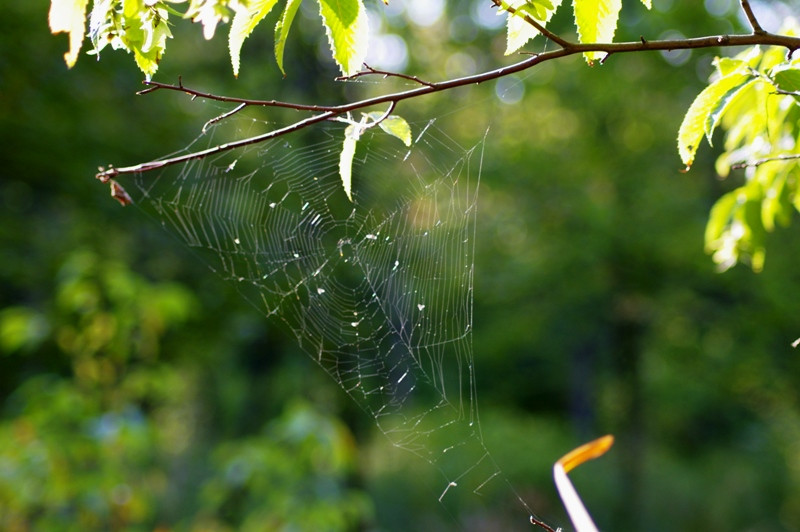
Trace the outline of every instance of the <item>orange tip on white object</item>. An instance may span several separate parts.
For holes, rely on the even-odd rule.
[[[609,434],[579,447],[568,453],[556,462],[553,469],[555,483],[572,522],[577,532],[597,532],[597,528],[590,516],[567,475],[568,472],[585,462],[603,455],[613,444],[614,438]]]

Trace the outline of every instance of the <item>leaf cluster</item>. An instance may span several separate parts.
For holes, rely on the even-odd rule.
[[[233,73],[238,77],[241,51],[244,42],[277,4],[279,0],[189,0],[186,10],[181,13],[174,5],[184,3],[188,0],[94,0],[89,16],[89,37],[93,45],[92,54],[99,54],[107,45],[133,53],[137,66],[149,79],[157,71],[159,63],[166,49],[167,39],[171,38],[170,15],[202,24],[205,39],[211,39],[215,35],[217,24],[230,22],[228,45]],[[368,25],[366,11],[362,0],[317,0],[321,16],[333,57],[344,75],[354,74],[361,66],[367,51]],[[50,28],[53,33],[66,32],[70,37],[70,50],[65,55],[65,61],[70,68],[75,64],[86,33],[86,16],[89,0],[52,0],[49,18]],[[286,75],[283,57],[288,34],[302,0],[286,0],[274,29],[274,55],[281,72]]]
[[[710,83],[695,99],[686,114],[679,130],[678,147],[682,162],[688,167],[693,164],[698,147],[704,137],[712,146],[714,133],[720,125],[725,129],[724,150],[716,162],[716,172],[723,178],[728,177],[732,170],[744,169],[745,183],[722,196],[712,209],[705,233],[705,247],[721,269],[727,269],[743,259],[757,272],[764,266],[766,234],[774,230],[777,225],[788,225],[794,210],[800,208],[797,182],[800,175],[798,143],[800,111],[798,104],[800,84],[800,60],[787,58],[784,49],[752,47],[733,57],[718,57],[715,61],[715,72]]]

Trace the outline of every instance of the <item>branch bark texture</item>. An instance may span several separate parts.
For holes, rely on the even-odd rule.
[[[211,94],[186,87],[180,80],[177,85],[151,81],[144,82],[148,87],[138,94],[145,94],[161,90],[182,92],[194,98],[200,97],[211,100],[239,104],[235,109],[209,122],[219,121],[248,106],[277,107],[317,113],[287,126],[256,136],[218,145],[208,149],[175,157],[152,161],[125,167],[110,167],[99,172],[96,177],[104,183],[121,174],[142,173],[258,143],[294,132],[341,115],[383,104],[395,105],[404,101],[473,84],[479,84],[530,69],[541,63],[587,52],[603,52],[607,54],[604,60],[617,54],[652,51],[667,51],[685,49],[720,48],[742,46],[767,45],[784,47],[790,55],[800,48],[800,38],[766,32],[760,26],[754,16],[747,0],[742,0],[742,6],[755,31],[751,34],[717,35],[693,38],[668,40],[645,40],[616,43],[571,43],[560,38],[556,40],[548,30],[544,35],[562,47],[556,50],[532,55],[528,58],[511,65],[469,76],[437,82],[429,82],[402,75],[397,76],[416,81],[420,86],[411,89],[333,106],[312,105],[285,101],[249,99]],[[365,71],[355,74],[352,78],[368,75],[379,75],[388,76],[393,74],[366,67]]]

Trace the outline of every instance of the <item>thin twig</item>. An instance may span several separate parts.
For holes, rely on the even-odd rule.
[[[541,53],[514,64],[474,75],[433,83],[405,91],[375,97],[336,106],[318,106],[271,100],[267,101],[218,96],[183,87],[182,82],[178,86],[153,82],[144,83],[163,89],[185,92],[193,97],[202,97],[212,100],[270,107],[280,107],[298,110],[317,111],[321,113],[279,129],[262,135],[225,144],[191,154],[119,168],[112,167],[98,173],[96,177],[105,182],[118,174],[138,173],[156,169],[271,139],[347,113],[386,103],[398,103],[402,101],[473,84],[479,84],[529,69],[543,62],[591,51],[612,54],[635,52],[737,46],[772,45],[794,50],[800,48],[800,38],[773,34],[766,32],[762,34],[738,35],[722,35],[673,40],[639,41],[616,43],[600,43],[570,44],[565,48]]]
[[[330,120],[347,124],[355,127],[359,130],[358,137],[365,131],[379,125],[383,121],[388,118],[396,106],[396,102],[391,102],[387,110],[376,119],[367,123],[369,116],[365,115],[360,122],[356,122],[348,113],[348,117],[342,117],[338,116],[330,119]]]
[[[183,92],[193,97],[192,99],[200,97],[211,100],[223,102],[244,104],[248,106],[281,107],[304,111],[323,112],[335,110],[339,106],[332,106],[310,105],[277,101],[273,100],[258,100],[217,95],[196,90],[183,86],[181,80],[177,85],[146,80],[142,83],[150,87],[139,92],[136,94],[146,94],[161,89]]]
[[[773,94],[789,96],[796,98],[800,97],[800,92],[796,91],[789,91],[777,88],[775,88]]]
[[[382,75],[386,78],[391,77],[395,77],[404,79],[415,82],[422,85],[428,86],[432,86],[433,83],[425,81],[415,76],[392,72],[375,69],[365,63],[363,65],[366,70],[347,76],[340,76],[335,78],[336,81],[346,81],[353,80],[360,77],[368,75]]]
[[[785,154],[781,155],[759,159],[754,161],[738,163],[731,165],[732,170],[748,168],[749,167],[757,167],[770,162],[785,161],[795,160],[800,159],[800,154]]]
[[[503,5],[502,0],[492,0],[495,6],[510,12],[510,16],[517,16],[523,19],[545,37],[563,48],[568,48],[574,45],[573,44],[560,37],[544,27],[544,26],[526,14],[509,5]]]
[[[378,125],[391,115],[397,104],[397,102],[391,101],[389,108],[370,126],[372,127]]]
[[[136,92],[135,94],[138,95],[145,95],[156,91],[161,87],[154,86],[153,87],[149,87],[145,89]]]
[[[203,126],[201,131],[204,133],[206,132],[208,127],[229,117],[245,108],[248,105],[245,103],[241,103],[233,109],[229,111],[207,121]]]
[[[533,516],[530,516],[530,523],[535,526],[541,527],[549,532],[557,532],[553,528]]]
[[[766,33],[756,18],[751,6],[749,0],[740,0],[741,6],[750,24],[754,34],[762,34]]]

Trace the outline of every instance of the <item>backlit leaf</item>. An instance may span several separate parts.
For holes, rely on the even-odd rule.
[[[608,43],[612,42],[616,28],[621,8],[621,0],[573,0],[574,16],[580,43]],[[601,59],[605,56],[605,52],[587,52],[583,54],[590,66],[595,61]]]
[[[752,269],[757,272],[763,269],[765,257],[765,244],[766,230],[762,221],[762,204],[765,197],[763,187],[753,179],[745,185],[730,192],[718,200],[712,209],[706,229],[705,238],[706,251],[711,253],[714,261],[722,271],[727,270],[741,260],[748,260]]]
[[[505,54],[508,55],[517,51],[529,41],[537,35],[539,35],[539,31],[525,20],[523,15],[527,14],[546,25],[555,11],[560,5],[562,0],[545,1],[535,2],[533,6],[525,0],[512,0],[509,2],[501,2],[504,8],[511,7],[517,10],[515,13],[508,12],[507,27],[507,44]]]
[[[204,38],[208,40],[212,39],[216,31],[217,25],[221,23],[227,23],[231,16],[233,9],[242,9],[249,3],[236,0],[195,0],[191,0],[189,7],[184,15],[184,17],[202,25]]]
[[[88,0],[52,0],[48,18],[49,26],[52,34],[63,32],[69,33],[70,48],[68,52],[64,54],[64,58],[67,65],[70,69],[76,63],[85,33],[85,16]]]
[[[770,192],[765,194],[762,200],[761,211],[761,220],[765,230],[770,232],[774,230],[777,223],[785,224],[788,220],[784,206],[789,205],[788,196],[784,194],[786,188],[786,172],[773,172],[769,170],[764,170],[765,166],[762,166],[759,173],[768,173],[767,178],[769,181],[765,187]]]
[[[412,135],[410,126],[402,117],[395,115],[390,115],[381,121],[378,125],[383,131],[401,140],[406,146],[410,146],[412,141]],[[378,112],[367,113],[367,115],[372,121],[378,121],[384,113]]]
[[[250,0],[246,7],[238,9],[233,18],[229,35],[229,48],[234,76],[238,76],[240,64],[240,55],[242,46],[244,41],[252,32],[257,25],[271,10],[277,2],[277,0]]]
[[[360,69],[367,52],[369,34],[368,27],[367,13],[362,0],[318,0],[323,21],[333,57],[344,75],[352,75]]]
[[[713,252],[717,247],[726,227],[730,224],[733,214],[734,209],[737,205],[738,191],[735,190],[724,195],[716,201],[711,210],[705,231],[705,243],[707,252]]]
[[[277,63],[284,77],[286,74],[283,63],[283,58],[286,42],[290,28],[302,0],[287,0],[284,10],[275,27],[275,39],[274,52]]]
[[[719,120],[725,107],[736,93],[752,79],[748,76],[743,74],[734,74],[719,79],[704,89],[696,98],[685,115],[679,130],[678,141],[679,154],[683,163],[688,167],[693,163],[698,146],[704,135],[710,137]]]
[[[782,65],[772,70],[771,75],[773,81],[780,90],[788,92],[800,92],[800,70],[796,66]]]
[[[355,153],[357,142],[360,136],[362,130],[359,126],[350,124],[345,130],[345,138],[340,156],[339,169],[340,176],[344,190],[349,200],[352,202],[352,164]]]
[[[643,5],[648,9],[648,10],[652,8],[652,0],[642,0]]]
[[[168,23],[169,12],[160,4],[149,6],[145,4],[144,0],[123,0],[122,20],[119,29],[118,41],[112,41],[111,46],[125,49],[133,53],[136,64],[149,80],[157,70],[159,62],[165,50],[167,39],[172,36]]]
[[[710,112],[705,122],[704,131],[709,145],[712,145],[712,136],[714,131],[718,125],[721,118],[727,110],[729,105],[737,94],[751,83],[756,80],[748,76],[744,76],[740,83],[734,85],[713,104]],[[731,75],[731,78],[736,77]]]
[[[714,65],[721,76],[726,76],[736,71],[746,67],[747,63],[742,59],[727,57],[718,57],[714,59]]]

